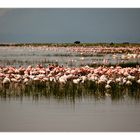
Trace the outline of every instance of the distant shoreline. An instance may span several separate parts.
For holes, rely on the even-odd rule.
[[[11,46],[20,47],[24,46],[28,47],[32,46],[36,47],[37,46],[42,46],[53,47],[51,46],[55,47],[53,46],[58,47],[63,47],[78,46],[83,46],[81,47],[88,46],[97,46],[112,47],[118,47],[123,46],[121,47],[130,46],[135,46],[140,47],[140,43],[132,43],[126,42],[120,43],[116,43],[110,42],[112,43],[78,43],[80,44],[72,43],[0,43],[0,47],[3,46]]]

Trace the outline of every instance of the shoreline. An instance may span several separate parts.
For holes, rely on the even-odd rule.
[[[88,47],[92,47],[96,46],[97,48],[97,46],[108,47],[127,47],[125,46],[134,47],[140,47],[140,43],[132,43],[126,42],[120,43],[116,43],[110,42],[112,43],[78,43],[80,44],[72,43],[0,43],[0,47],[7,46],[20,47],[24,47],[24,46],[28,47],[32,46],[33,47],[41,46],[52,47],[52,46],[55,47],[53,46],[58,47],[71,47],[75,46]]]

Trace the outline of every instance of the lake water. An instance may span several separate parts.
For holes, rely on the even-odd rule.
[[[140,131],[140,120],[139,122],[140,114],[140,102],[130,98],[127,98],[113,101],[110,97],[103,99],[98,99],[87,97],[82,98],[78,99],[78,98],[73,102],[63,99],[60,100],[52,98],[43,98],[37,99],[30,97],[25,97],[23,98],[1,98],[0,103],[0,131],[3,132],[7,131],[14,132],[20,132],[18,131],[27,132],[34,132],[38,131],[52,132],[58,131],[56,132],[93,132],[110,131],[108,132],[117,131],[121,132],[132,131]]]
[[[140,61],[140,58],[134,58],[127,60],[122,60],[121,58],[122,54],[115,54],[117,55],[117,59],[113,59],[113,54],[109,54],[103,53],[104,54],[96,53],[85,53],[85,55],[84,56],[81,52],[75,51],[70,47],[58,47],[60,48],[54,47],[8,47],[4,46],[3,48],[1,45],[0,50],[0,65],[6,66],[8,65],[12,65],[17,67],[21,65],[24,66],[32,65],[34,66],[41,63],[41,64],[46,65],[50,64],[51,63],[56,63],[60,65],[69,66],[78,66],[90,64],[90,65],[95,64],[102,64],[104,63],[104,59],[107,59],[109,64],[114,64],[121,63],[122,61],[126,63],[131,62],[135,62],[135,63]]]

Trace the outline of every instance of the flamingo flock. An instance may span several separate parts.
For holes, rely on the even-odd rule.
[[[123,46],[117,47],[110,47],[102,46],[98,46],[84,47],[79,46],[75,47],[70,47],[69,49],[70,51],[84,54],[89,54],[89,55],[94,53],[105,54],[117,54],[115,53],[120,54],[125,54],[123,53],[127,54],[129,53],[132,54],[130,53],[140,54],[140,47],[131,46],[121,47]]]
[[[113,67],[114,66],[108,67],[102,66],[95,68],[87,66],[81,67],[66,67],[54,65],[49,65],[46,67],[41,66],[43,65],[37,65],[36,67],[32,67],[31,65],[26,68],[21,66],[17,68],[11,66],[7,67],[0,67],[0,84],[4,87],[11,84],[17,83],[25,85],[30,85],[43,84],[47,85],[48,82],[55,83],[57,83],[61,85],[64,85],[70,82],[75,85],[83,85],[88,82],[92,82],[96,85],[104,87],[107,90],[111,89],[113,85],[121,86],[125,86],[129,87],[135,85],[140,86],[140,69],[139,67],[135,68],[129,67],[123,68],[119,66]]]

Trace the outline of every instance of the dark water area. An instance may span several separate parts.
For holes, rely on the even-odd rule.
[[[134,132],[140,131],[140,120],[139,122],[140,114],[140,104],[139,100],[136,100],[129,97],[122,99],[117,100],[113,100],[109,97],[103,98],[95,98],[89,96],[82,98],[76,98],[73,100],[68,100],[64,98],[62,99],[57,99],[53,97],[47,98],[25,97],[5,98],[1,98],[0,103],[0,131],[3,132],[61,132],[115,132],[130,132],[136,131]]]

